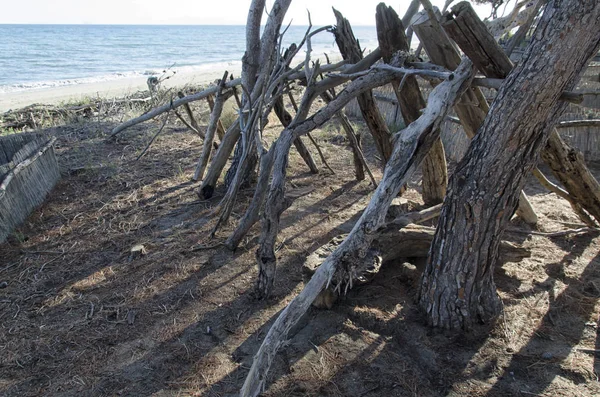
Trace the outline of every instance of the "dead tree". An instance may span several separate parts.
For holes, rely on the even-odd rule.
[[[409,45],[402,22],[392,7],[386,7],[384,3],[377,5],[376,16],[377,34],[383,60],[389,63],[396,51],[403,51],[408,57]],[[423,199],[426,205],[434,205],[442,202],[446,193],[448,175],[444,148],[440,138],[426,157],[423,164]],[[425,106],[425,101],[421,92],[415,76],[405,76],[402,87],[399,80],[393,81],[392,85],[406,126],[419,118],[422,110]]]
[[[600,45],[600,4],[594,0],[555,0],[548,4],[532,38],[532,42],[520,63],[514,68],[501,88],[484,123],[452,177],[422,279],[420,302],[431,325],[448,329],[467,328],[480,321],[487,322],[497,317],[501,307],[494,284],[493,273],[501,237],[515,208],[527,174],[533,170],[560,114],[566,106],[564,102],[558,100],[562,92],[573,87],[591,56],[598,52]]]
[[[452,70],[457,66],[460,59],[459,53],[442,28],[436,17],[432,18],[429,14],[434,14],[432,12],[423,11],[419,13],[419,17],[413,25],[413,28],[431,61],[436,64]],[[483,94],[480,89],[476,87],[471,87],[464,95],[460,102],[455,105],[454,109],[468,138],[472,139],[475,135],[485,119],[489,106]],[[517,214],[526,222],[533,225],[537,223],[537,216],[524,192],[521,192]]]
[[[361,94],[357,97],[358,104],[364,119],[374,139],[378,151],[382,157],[384,165],[391,155],[392,149],[391,138],[391,134],[379,110],[373,97],[372,92],[368,91]],[[337,25],[332,31],[339,49],[344,59],[352,63],[357,63],[363,58],[362,51],[358,42],[354,36],[352,29],[348,20],[344,18],[342,14],[334,8],[333,11],[336,17]]]

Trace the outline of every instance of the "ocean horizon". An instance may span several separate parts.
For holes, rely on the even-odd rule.
[[[159,76],[165,73],[239,68],[245,48],[245,25],[149,25],[43,24],[0,24],[0,94],[145,76]],[[332,33],[322,32],[312,38],[313,55],[339,54]],[[354,31],[363,49],[370,50],[378,47],[375,26],[355,26]],[[284,38],[284,46],[300,42],[308,26],[290,26]]]

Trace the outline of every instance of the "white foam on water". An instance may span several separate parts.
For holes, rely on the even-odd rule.
[[[37,90],[66,86],[94,83],[134,78],[167,75],[174,73],[187,73],[225,70],[228,68],[237,68],[241,67],[241,61],[226,61],[224,62],[207,63],[196,65],[188,65],[179,67],[175,65],[171,68],[165,69],[149,69],[142,71],[134,71],[113,73],[99,76],[75,78],[32,82],[4,85],[0,85],[0,94]]]

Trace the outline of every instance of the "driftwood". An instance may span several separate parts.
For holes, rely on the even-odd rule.
[[[300,138],[299,138],[293,142],[296,149],[308,167],[312,174],[316,174],[319,172],[318,168],[315,162],[307,148]],[[274,107],[274,111],[281,123],[284,128],[288,126],[292,122],[293,118],[289,112],[285,108],[283,98],[281,95],[275,101]]]
[[[379,46],[382,52],[383,61],[389,63],[396,51],[403,51],[407,55],[409,51],[409,44],[401,21],[393,9],[381,3],[377,6],[376,13],[377,31]],[[433,205],[442,202],[446,192],[448,175],[444,148],[440,138],[425,158],[423,165],[423,199],[426,205]],[[405,76],[402,80],[402,88],[399,80],[391,82],[406,126],[419,118],[422,110],[426,104],[415,76]]]
[[[321,160],[321,161],[326,168],[333,174],[335,174],[335,171],[331,168],[326,159],[323,153],[321,148],[316,141],[309,132],[308,134],[307,132],[307,136],[317,151]],[[289,87],[288,88],[287,93],[291,103],[296,113],[298,112],[298,107],[296,102]]]
[[[560,100],[576,104],[582,104],[585,95],[598,95],[600,91],[563,91],[558,99]],[[472,81],[474,86],[496,89],[497,90],[501,87],[504,82],[504,78],[493,78],[488,77],[484,78],[476,78]],[[495,65],[488,65],[487,66],[481,65],[482,69],[487,72],[487,70],[496,71]],[[456,42],[461,43],[461,40],[453,36],[453,32],[449,31],[448,32],[453,39],[459,40]],[[444,24],[446,30],[448,25]],[[488,75],[492,76],[495,75],[491,73]],[[487,46],[483,48],[491,48]],[[512,69],[512,62],[511,67]]]
[[[192,102],[200,100],[205,98],[209,95],[215,94],[219,90],[219,86],[213,86],[198,93],[184,97],[184,98],[177,99],[154,109],[136,118],[130,120],[114,128],[111,133],[111,137],[113,137],[130,127],[148,120],[168,111]],[[224,88],[230,88],[235,86],[241,84],[241,79],[236,79],[226,83]]]
[[[432,62],[452,70],[456,67],[460,59],[458,52],[442,28],[439,22],[435,19],[430,18],[426,12],[423,11],[418,14],[413,23],[413,29],[419,38]],[[459,118],[467,136],[472,140],[485,119],[489,110],[489,106],[483,94],[479,88],[473,87],[467,91],[458,104],[454,108]],[[521,218],[527,223],[533,225],[537,224],[537,216],[524,192],[521,192],[517,214]]]
[[[217,122],[217,126],[216,133],[220,141],[221,140],[222,140],[225,134],[225,130],[221,120],[220,117]],[[208,95],[206,99],[210,109],[211,113],[214,111],[215,104],[215,100],[213,95]],[[232,91],[234,96],[236,97],[236,101],[238,100],[237,87],[232,87]]]
[[[212,149],[212,145],[224,104],[223,90],[227,80],[228,73],[226,70],[218,85],[219,89],[217,92],[213,110],[212,110],[204,141],[202,152],[192,179],[196,182],[203,177]]]
[[[364,171],[366,170],[373,185],[377,188],[377,183],[367,163],[363,152],[362,151],[360,141],[349,120],[342,110],[336,113],[336,115],[346,134],[352,151],[355,171],[356,180],[364,180],[365,176]],[[325,91],[321,96],[325,103],[330,103],[333,99],[329,92]]]
[[[557,124],[556,128],[568,128],[591,127],[599,127],[600,129],[600,119],[590,119],[586,120],[577,120],[563,121]]]
[[[516,46],[520,44],[526,36],[527,33],[531,28],[535,19],[541,8],[548,0],[536,0],[535,5],[528,10],[528,14],[525,20],[522,25],[518,28],[517,32],[511,37],[506,47],[506,54],[509,56],[509,58]]]
[[[492,37],[471,6],[468,2],[462,2],[452,7],[452,12],[445,15],[443,25],[449,36],[454,39],[463,51],[488,78],[506,78],[512,70],[512,63]],[[542,159],[549,165],[557,179],[563,184],[570,195],[578,204],[600,222],[600,186],[587,167],[581,155],[562,140],[554,128],[542,153]],[[575,211],[581,215],[580,208],[574,207]],[[583,216],[582,221],[587,222],[590,218]]]
[[[391,134],[373,98],[372,92],[367,91],[357,96],[357,101],[364,119],[374,139],[377,148],[385,164],[391,155],[392,149],[391,138]],[[333,31],[337,45],[344,59],[352,63],[357,63],[363,58],[361,49],[358,42],[354,36],[349,21],[338,11],[333,9],[337,21],[337,25]]]
[[[196,119],[188,102],[187,104],[184,104],[184,108],[190,120],[191,127],[196,131],[200,133],[200,128]],[[184,98],[185,94],[181,91],[180,90],[177,94],[179,98]],[[204,135],[202,138],[204,139]]]
[[[371,280],[382,265],[389,266],[398,265],[397,261],[404,258],[426,258],[428,254],[435,231],[434,227],[414,225],[403,225],[401,229],[387,227],[376,236],[361,268],[364,273],[355,275],[354,285],[363,284]],[[334,238],[328,243],[314,251],[306,260],[302,268],[304,279],[308,281],[327,257],[342,243],[346,235],[342,235]],[[509,262],[517,263],[531,256],[531,251],[508,241],[501,241],[498,260],[500,265]],[[331,286],[322,290],[312,304],[314,307],[330,309],[335,302],[340,293]]]
[[[242,397],[257,396],[263,389],[267,373],[277,352],[284,342],[289,331],[303,315],[320,292],[332,278],[335,273],[351,275],[355,272],[361,258],[365,256],[378,229],[383,223],[389,205],[400,189],[413,174],[439,135],[439,127],[454,102],[468,86],[472,77],[472,67],[469,61],[465,60],[453,75],[453,79],[442,83],[432,91],[428,99],[428,105],[420,118],[405,129],[395,141],[393,153],[385,169],[384,177],[369,204],[347,238],[319,268],[301,293],[293,299],[272,326],[255,357],[251,368],[240,393]],[[334,105],[346,104],[349,99],[345,96],[353,96],[352,86],[367,89],[373,84],[376,76],[386,71],[376,70],[371,74],[353,82],[328,105],[328,112],[324,113],[323,109],[305,122],[296,126],[296,130],[282,133],[282,138],[287,135],[288,149],[295,134],[306,132],[301,129],[307,129],[329,118],[337,110]],[[281,158],[275,160],[274,179],[269,196],[270,201],[280,201],[283,197],[283,179],[285,175],[285,168],[280,170],[277,163],[284,164]],[[266,209],[267,217],[271,215],[276,208]],[[267,206],[275,207],[277,203],[267,202]],[[277,222],[277,218],[266,218],[268,222],[272,220]],[[383,81],[391,81],[388,74]],[[261,240],[268,236],[262,234]],[[285,152],[278,155],[285,156]],[[276,222],[273,227],[278,227]]]

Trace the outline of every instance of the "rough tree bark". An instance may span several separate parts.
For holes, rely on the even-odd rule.
[[[480,321],[488,322],[497,316],[501,308],[493,280],[493,269],[497,258],[500,239],[514,209],[526,176],[534,167],[557,119],[566,106],[564,102],[558,100],[562,91],[574,86],[588,60],[600,48],[600,4],[595,0],[556,0],[548,4],[532,39],[532,43],[519,64],[511,73],[500,90],[484,123],[452,177],[422,280],[419,299],[431,325],[448,329],[467,328]]]
[[[382,157],[385,165],[391,155],[393,146],[391,142],[391,134],[383,118],[380,113],[371,91],[362,94],[357,97],[358,104],[364,119],[374,139],[378,151]],[[344,59],[352,63],[358,63],[363,57],[360,46],[353,33],[350,24],[339,11],[333,9],[337,21],[337,25],[333,31],[337,45]]]
[[[383,60],[388,64],[391,60],[393,55],[398,51],[403,51],[408,54],[409,46],[402,22],[392,7],[387,7],[384,3],[380,3],[376,10],[376,22],[379,45]],[[423,199],[426,205],[434,205],[442,202],[446,193],[448,175],[444,149],[441,139],[437,140],[423,162]],[[426,105],[415,76],[407,76],[404,81],[404,85],[400,88],[398,79],[392,83],[406,126],[419,118],[422,110]]]
[[[452,12],[444,15],[443,26],[448,34],[486,77],[503,79],[509,74],[513,67],[512,62],[493,38],[468,2],[461,2],[452,7]],[[600,223],[600,186],[587,167],[581,154],[564,142],[556,130],[552,130],[547,146],[542,150],[542,158],[550,167],[554,175],[566,188],[570,195],[577,203],[573,207],[583,221],[588,223],[589,218],[581,209],[582,207]]]
[[[413,28],[432,62],[452,70],[457,66],[460,59],[458,51],[448,37],[438,21],[430,18],[426,11],[422,11],[417,21],[413,24]],[[476,87],[471,87],[463,96],[454,109],[459,118],[465,132],[471,140],[475,135],[485,119],[489,106],[483,94],[480,89]],[[524,192],[521,192],[517,214],[520,217],[527,223],[533,225],[537,224],[537,217],[533,209]]]

